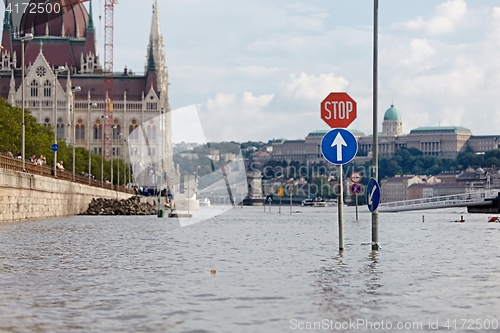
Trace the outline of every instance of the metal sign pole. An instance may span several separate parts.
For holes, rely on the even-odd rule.
[[[378,129],[377,125],[378,117],[377,113],[378,79],[378,0],[374,0],[374,34],[373,38],[374,42],[373,44],[374,48],[373,59],[373,143],[372,147],[373,161],[373,171],[372,175],[375,180],[378,180]],[[376,210],[372,212],[372,250],[379,250],[378,223],[378,211]]]
[[[339,167],[338,186],[339,190],[338,203],[338,217],[339,237],[339,251],[343,251],[344,249],[343,224],[343,166],[339,164],[338,169]]]
[[[280,195],[279,211],[280,214],[281,212],[281,210],[282,200]]]
[[[355,195],[356,203],[356,221],[358,221],[358,194]]]

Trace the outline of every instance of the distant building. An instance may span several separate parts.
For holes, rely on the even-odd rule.
[[[390,202],[407,200],[418,199],[425,197],[429,197],[433,196],[432,186],[440,183],[441,181],[437,178],[433,176],[422,176],[408,175],[406,176],[394,176],[381,182],[381,202],[385,203]]]
[[[273,159],[279,160],[300,161],[304,161],[306,152],[305,140],[286,140],[286,141],[275,143],[273,145],[273,151],[272,153]]]

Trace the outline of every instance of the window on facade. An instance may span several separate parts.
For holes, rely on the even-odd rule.
[[[129,138],[132,139],[138,139],[138,130],[136,130],[138,127],[138,125],[130,125],[129,128]]]
[[[93,130],[93,136],[94,140],[97,140],[102,139],[102,125],[99,125],[95,124]]]
[[[51,85],[50,81],[45,81],[44,84],[44,97],[51,97]]]
[[[58,123],[57,126],[57,136],[60,138],[64,138],[65,136],[65,125],[63,124]]]
[[[85,139],[85,126],[83,125],[76,125],[75,136],[75,137],[77,140],[81,140]]]
[[[31,83],[31,96],[34,97],[38,97],[38,82],[35,80],[34,79]]]
[[[113,128],[113,140],[118,140],[119,138],[119,136],[121,132],[121,126],[119,125],[117,125],[116,128]]]

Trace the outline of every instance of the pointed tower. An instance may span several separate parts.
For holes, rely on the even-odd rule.
[[[146,82],[146,87],[145,91],[146,93],[150,91],[152,89],[157,93],[159,94],[158,88],[158,84],[155,61],[153,54],[152,45],[150,45],[146,74],[147,79]]]
[[[160,100],[160,114],[162,121],[161,127],[162,137],[161,151],[162,159],[162,168],[167,174],[167,182],[169,187],[174,188],[170,181],[174,178],[174,183],[178,184],[179,180],[175,175],[175,170],[173,160],[172,126],[171,117],[171,110],[169,102],[168,89],[168,75],[164,50],[163,37],[161,30],[158,1],[155,0],[153,11],[148,50],[147,56],[148,62],[146,68],[146,72],[148,76],[147,84],[150,89],[150,77],[153,78],[153,71],[156,76],[156,90]]]
[[[2,44],[3,48],[2,54],[7,53],[10,55],[12,54],[12,34],[11,17],[10,13],[6,9],[3,24]],[[9,1],[7,0],[6,4],[7,8],[9,5]]]
[[[91,0],[89,6],[89,19],[87,28],[86,33],[86,52],[87,56],[90,52],[94,56],[96,52],[96,45],[95,30],[94,26],[93,17],[92,0]]]

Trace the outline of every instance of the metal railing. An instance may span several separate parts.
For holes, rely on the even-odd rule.
[[[452,207],[462,207],[476,205],[486,205],[490,203],[484,199],[496,198],[500,190],[496,189],[491,190],[481,190],[468,193],[434,197],[385,203],[380,204],[378,209],[382,212],[395,212],[417,210],[432,209]]]
[[[21,172],[22,172],[22,160],[14,157],[10,157],[6,154],[0,152],[0,168]],[[53,173],[53,168],[46,165],[41,166],[32,162],[25,162],[26,173],[54,178]],[[99,187],[117,191],[125,193],[134,194],[134,191],[124,186],[118,186],[110,184],[103,184],[101,187],[101,181],[96,179],[91,179],[90,186]],[[58,170],[56,179],[72,182],[73,180],[73,176],[72,172]],[[75,178],[75,182],[85,185],[89,185],[89,178],[76,173]]]

